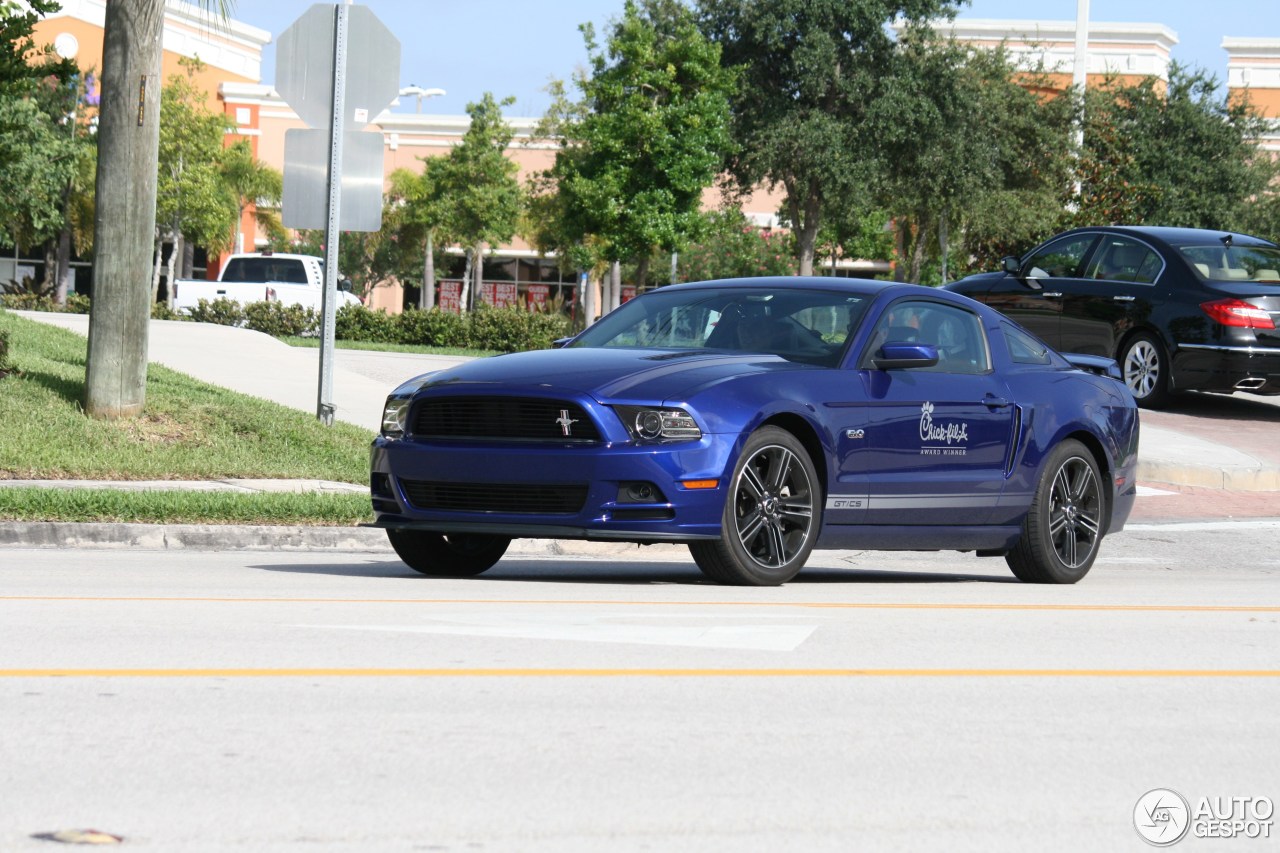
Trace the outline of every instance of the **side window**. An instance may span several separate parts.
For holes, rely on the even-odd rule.
[[[1160,256],[1144,244],[1125,237],[1104,236],[1085,276],[1091,279],[1154,284],[1164,265]]]
[[[863,367],[869,367],[884,343],[921,343],[932,344],[938,349],[939,359],[937,366],[921,369],[933,372],[968,374],[986,373],[990,367],[989,351],[979,318],[969,311],[935,302],[904,301],[894,304],[880,318],[870,340],[870,345],[863,359]]]
[[[1030,334],[1008,324],[1002,324],[1002,331],[1013,363],[1023,364],[1047,365],[1052,363],[1049,347]]]
[[[1036,278],[1080,277],[1084,259],[1090,247],[1097,238],[1097,234],[1086,234],[1061,238],[1046,245],[1029,257],[1023,267],[1025,277]]]

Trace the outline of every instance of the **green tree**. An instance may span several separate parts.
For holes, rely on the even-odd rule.
[[[283,176],[279,171],[254,157],[248,140],[240,139],[225,149],[220,156],[222,181],[230,191],[236,202],[237,209],[234,238],[234,251],[246,251],[242,225],[245,210],[252,204],[256,223],[271,239],[284,237],[279,211],[283,188]],[[252,244],[246,248],[252,252]]]
[[[422,157],[423,170],[417,174],[406,169],[395,170],[389,177],[391,195],[402,200],[400,207],[392,206],[394,224],[402,250],[406,252],[419,251],[421,259],[421,273],[418,306],[421,310],[429,310],[435,306],[435,270],[437,246],[442,246],[450,241],[449,230],[452,220],[451,196],[449,190],[449,172],[453,162],[446,157]],[[409,281],[417,277],[409,273],[402,280]]]
[[[11,2],[0,2],[0,96],[8,95],[25,96],[34,82],[53,76],[63,81],[70,79],[78,72],[73,60],[60,58],[50,45],[37,45],[33,33],[35,24],[43,17],[61,10],[60,4],[54,0],[27,0],[22,4]]]
[[[24,248],[42,245],[56,237],[65,220],[64,191],[77,172],[75,142],[40,105],[35,98],[0,97],[0,163],[4,164],[0,171],[0,241]],[[50,279],[45,286],[51,291],[54,282]]]
[[[98,166],[96,180],[95,265],[86,372],[86,414],[107,419],[140,415],[145,403],[148,327],[152,301],[147,279],[155,230],[162,36],[165,3],[161,0],[112,0],[105,5],[101,105],[98,135]],[[228,0],[200,0],[199,6],[216,8],[224,19],[228,14]]]
[[[969,254],[983,243],[1021,239],[1061,223],[1064,193],[1070,187],[1072,98],[1043,99],[1035,93],[1036,75],[1017,72],[1003,50],[976,50],[939,37],[928,26],[908,26],[903,32],[879,97],[871,107],[869,124],[879,129],[879,143],[884,149],[880,202],[894,218],[897,262],[895,277],[900,281],[923,282],[926,267],[936,259],[948,259],[950,242],[961,243]]]
[[[193,84],[193,77],[203,66],[199,59],[179,61],[186,73],[171,75],[162,96],[156,198],[157,248],[152,290],[153,300],[157,295],[160,273],[161,244],[166,241],[172,244],[168,268],[168,281],[190,275],[187,249],[196,245],[212,249],[224,249],[230,247],[240,202],[223,176],[224,136],[230,125],[226,117],[209,109],[206,104],[207,96]],[[182,259],[181,271],[175,276],[175,261]]]
[[[34,26],[42,16],[58,11],[59,5],[48,0],[38,0],[25,4],[0,2],[0,164],[0,240],[27,249],[42,244],[46,255],[44,291],[54,291],[67,279],[59,273],[69,267],[69,258],[60,258],[58,234],[67,231],[72,193],[83,170],[91,160],[76,112],[77,95],[82,93],[80,75],[73,61],[59,58],[50,46],[35,43]]]
[[[504,152],[515,134],[502,117],[501,107],[513,103],[512,98],[499,103],[491,93],[485,93],[480,102],[468,104],[467,109],[471,122],[461,141],[447,156],[445,190],[448,194],[452,236],[467,249],[471,275],[463,286],[463,310],[473,303],[483,271],[483,253],[486,245],[506,243],[514,237],[520,218],[522,198],[521,186],[516,178],[518,167]]]
[[[821,216],[834,200],[870,197],[876,185],[878,135],[885,129],[869,119],[871,106],[881,94],[881,83],[889,72],[895,44],[886,26],[895,19],[924,20],[953,12],[955,4],[946,0],[699,0],[702,31],[722,46],[725,64],[741,70],[740,86],[733,104],[733,135],[738,147],[727,163],[742,193],[757,186],[782,187],[785,194],[783,212],[796,235],[800,274],[812,274]]]
[[[760,229],[748,220],[737,207],[705,213],[706,223],[702,230],[703,236],[680,254],[678,262],[679,279],[683,281],[694,281],[770,275],[794,275],[796,270],[792,234]]]
[[[1087,120],[1082,165],[1086,168],[1079,207],[1081,220],[1227,229],[1248,223],[1252,206],[1264,195],[1275,172],[1273,160],[1256,144],[1266,130],[1266,120],[1243,99],[1232,100],[1219,90],[1216,80],[1203,71],[1173,65],[1165,82],[1152,77],[1130,85],[1116,82],[1089,91],[1086,112]]]
[[[607,260],[635,262],[637,282],[644,282],[652,252],[679,250],[702,226],[702,192],[713,183],[730,146],[728,100],[735,76],[720,65],[720,48],[701,34],[690,10],[675,0],[627,0],[622,18],[612,25],[604,50],[598,48],[591,25],[581,27],[590,57],[591,74],[577,79],[583,102],[555,129],[565,144],[552,171],[564,209],[568,236],[576,243],[593,234],[603,242]]]

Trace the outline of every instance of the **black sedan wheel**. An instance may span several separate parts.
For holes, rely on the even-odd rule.
[[[478,575],[490,568],[503,556],[511,540],[507,537],[467,534],[445,534],[416,530],[398,530],[388,529],[387,533],[391,544],[398,555],[410,568],[425,575],[440,577],[466,577]]]
[[[690,550],[701,571],[712,579],[723,584],[767,586],[785,583],[800,571],[813,548],[817,533],[821,490],[811,460],[801,443],[790,433],[776,427],[763,427],[749,437],[730,481],[722,519],[723,539],[690,544]]]
[[[1005,559],[1015,575],[1024,582],[1068,584],[1077,582],[1087,574],[1095,559],[1102,536],[1106,503],[1097,464],[1087,449],[1076,440],[1066,440],[1049,454],[1018,543]]]
[[[1169,394],[1169,364],[1162,345],[1149,334],[1139,333],[1127,340],[1118,359],[1124,380],[1139,406],[1157,408],[1167,401]]]

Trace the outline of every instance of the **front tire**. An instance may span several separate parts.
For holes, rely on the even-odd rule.
[[[1118,358],[1124,382],[1130,390],[1139,406],[1150,408],[1159,408],[1167,402],[1170,395],[1169,386],[1170,363],[1164,348],[1156,338],[1144,332],[1135,335],[1126,341]]]
[[[428,531],[387,529],[387,534],[390,542],[399,557],[412,569],[422,574],[437,577],[469,577],[479,575],[497,563],[509,546],[511,540],[507,537],[472,534],[442,534]]]
[[[729,482],[722,518],[722,539],[690,544],[690,551],[697,565],[707,577],[722,584],[765,586],[779,585],[793,579],[807,560],[817,539],[821,493],[815,469],[803,445],[790,432],[774,427],[762,427],[748,438]]]
[[[1027,583],[1073,584],[1083,578],[1089,571],[1096,557],[1103,535],[1106,501],[1097,464],[1088,450],[1078,441],[1069,439],[1056,446],[1048,456],[1029,511],[1023,523],[1022,534],[1017,544],[1006,556],[1006,561],[1016,577]]]

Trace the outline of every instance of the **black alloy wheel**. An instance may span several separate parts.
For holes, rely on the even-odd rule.
[[[1080,442],[1070,439],[1058,445],[1049,455],[1029,511],[1024,521],[1022,536],[1005,559],[1016,577],[1028,583],[1076,583],[1088,573],[1097,555],[1104,531],[1107,502],[1097,464],[1088,450]]]
[[[804,565],[816,542],[819,520],[821,492],[813,465],[804,447],[793,434],[775,427],[764,427],[749,436],[728,485],[720,540],[690,544],[690,550],[701,571],[716,582],[737,585],[779,585],[793,578]]]

